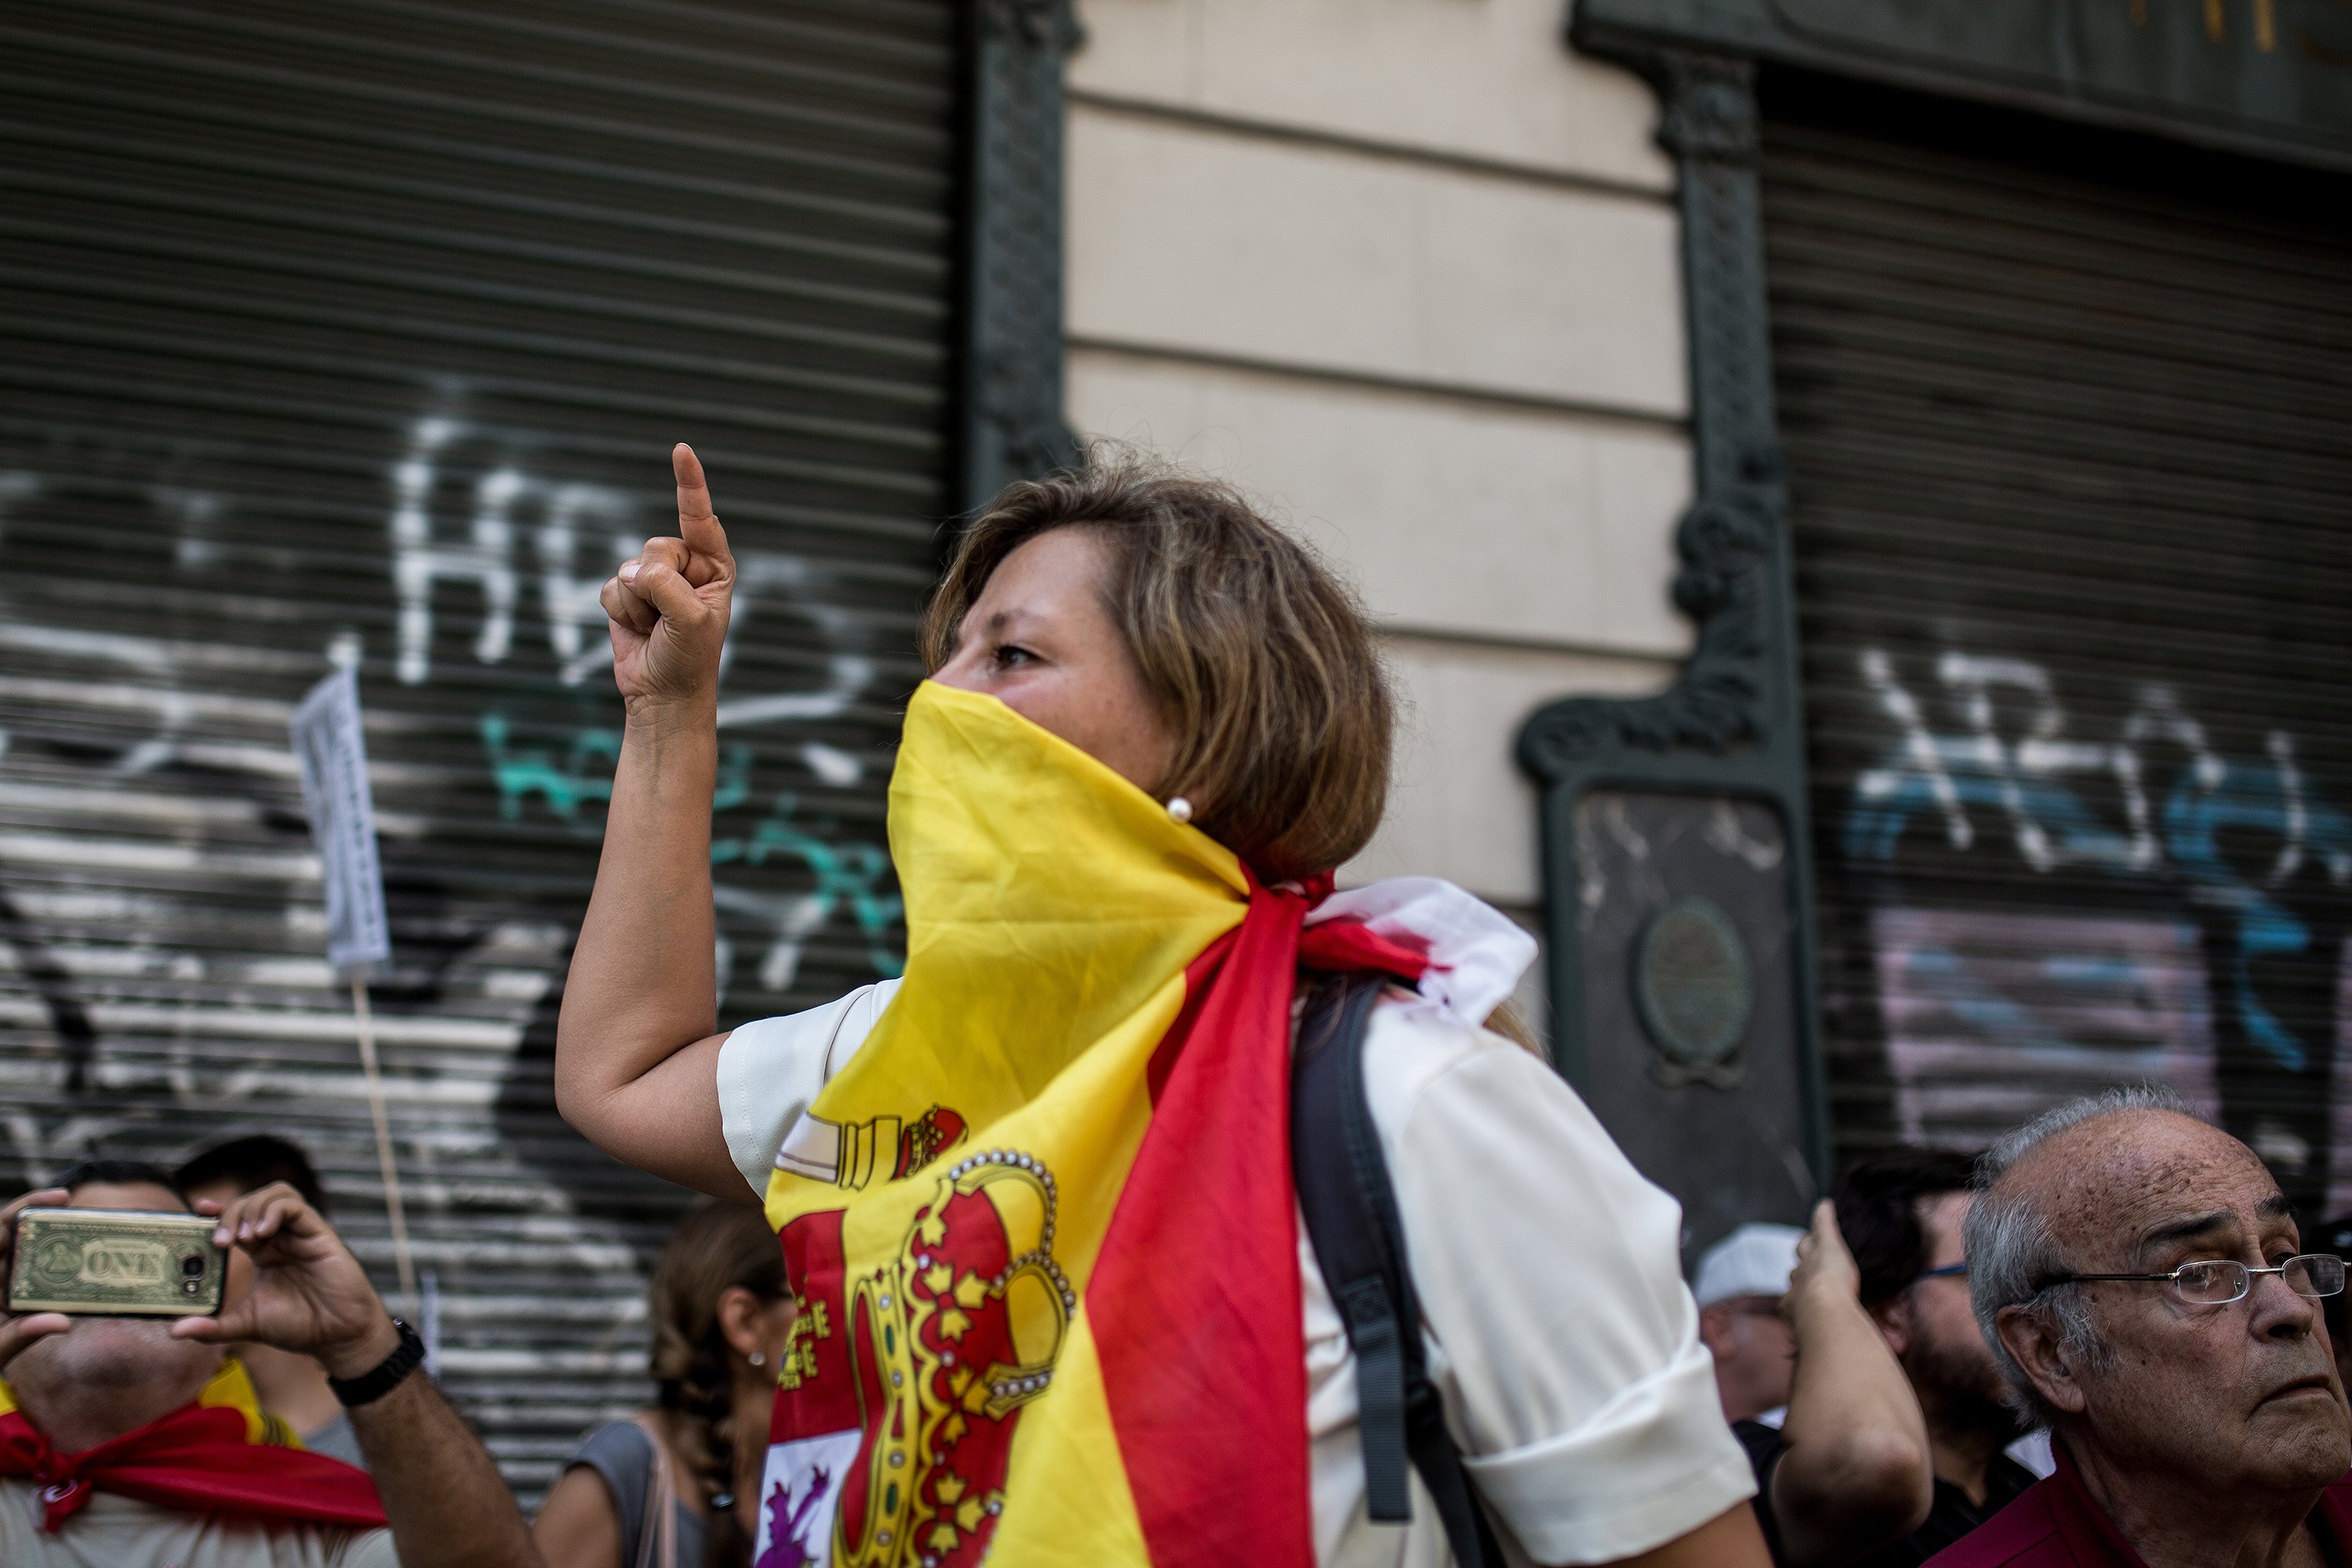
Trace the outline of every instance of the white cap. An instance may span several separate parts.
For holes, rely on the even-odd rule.
[[[1696,1303],[1702,1308],[1727,1300],[1748,1296],[1780,1296],[1786,1292],[1797,1259],[1795,1247],[1805,1232],[1792,1226],[1749,1221],[1706,1251],[1698,1262],[1693,1287]]]

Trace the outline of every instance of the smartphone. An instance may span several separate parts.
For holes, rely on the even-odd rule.
[[[50,1312],[95,1316],[183,1316],[216,1314],[221,1307],[226,1279],[226,1251],[212,1242],[216,1220],[185,1213],[34,1207],[19,1213],[5,1302],[11,1313]]]

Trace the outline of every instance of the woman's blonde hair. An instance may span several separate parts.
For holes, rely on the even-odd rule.
[[[1391,766],[1394,701],[1359,600],[1306,546],[1264,517],[1234,488],[1116,448],[1096,448],[1088,467],[1013,485],[961,533],[922,626],[922,653],[933,672],[955,654],[961,622],[994,570],[1024,542],[1060,528],[1087,528],[1109,549],[1107,606],[1133,653],[1148,692],[1178,737],[1175,760],[1159,792],[1190,800],[1195,825],[1239,855],[1265,883],[1279,883],[1334,869],[1367,845],[1383,815]]]

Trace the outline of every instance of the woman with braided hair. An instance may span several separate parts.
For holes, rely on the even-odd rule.
[[[775,1239],[757,1209],[740,1205],[706,1204],[687,1215],[665,1249],[647,1287],[653,1340],[648,1366],[658,1390],[656,1406],[597,1430],[573,1452],[534,1522],[534,1540],[552,1568],[743,1568],[751,1562],[755,1487],[767,1444],[776,1375],[790,1341],[793,1309]]]

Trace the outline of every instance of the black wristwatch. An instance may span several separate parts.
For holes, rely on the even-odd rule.
[[[329,1385],[340,1403],[347,1408],[362,1406],[384,1396],[426,1359],[426,1345],[415,1330],[401,1318],[391,1319],[400,1339],[398,1346],[373,1369],[352,1379],[329,1378]]]

